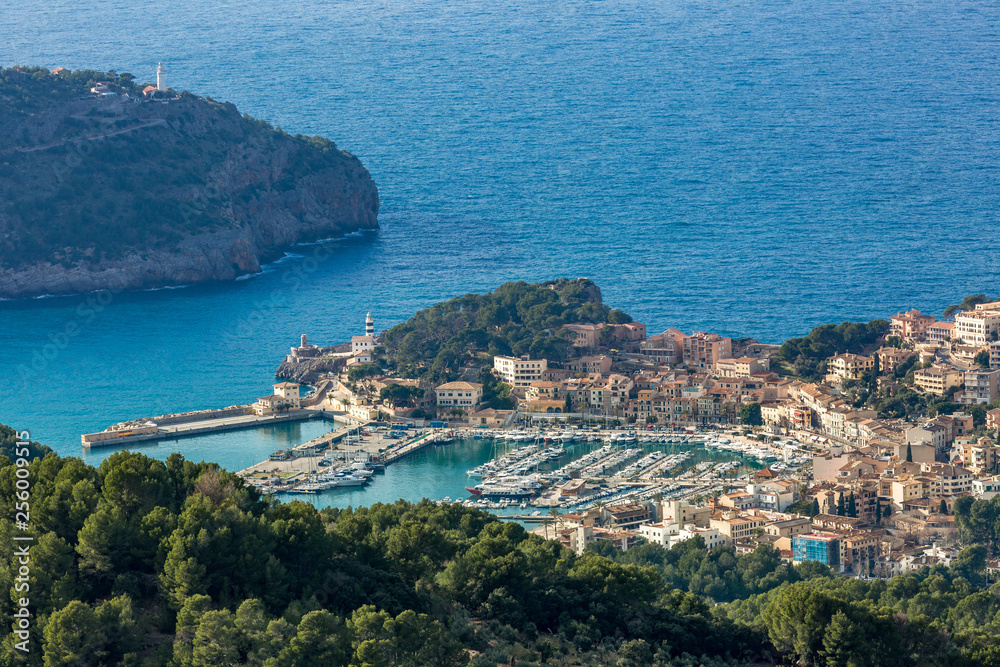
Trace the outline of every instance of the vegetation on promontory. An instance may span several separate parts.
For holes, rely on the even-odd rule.
[[[82,70],[53,73],[45,68],[0,68],[0,297],[18,297],[46,293],[69,293],[106,288],[143,288],[231,278],[254,271],[289,245],[377,227],[378,192],[359,160],[323,137],[294,136],[238,112],[235,106],[185,92],[147,99],[131,74]],[[107,84],[101,95],[90,92],[99,83]]]
[[[490,366],[492,357],[498,355],[527,355],[557,364],[572,357],[572,340],[569,332],[560,328],[567,324],[623,324],[633,321],[629,315],[603,304],[599,287],[588,279],[561,279],[539,283],[513,282],[503,284],[491,292],[456,297],[418,312],[405,322],[395,326],[386,333],[384,345],[376,349],[379,361],[406,377],[421,377],[436,381],[447,380],[460,374],[462,368]]]
[[[889,331],[890,323],[883,319],[876,319],[869,322],[844,322],[838,325],[826,324],[814,327],[806,337],[788,339],[780,347],[776,356],[778,361],[785,365],[780,370],[799,376],[809,378],[820,378],[825,371],[824,362],[831,356],[842,353],[860,354],[873,348]]]
[[[426,501],[341,510],[267,498],[215,464],[188,462],[176,453],[163,462],[137,453],[116,452],[96,467],[51,453],[24,462],[0,456],[0,604],[0,625],[14,629],[15,612],[25,597],[31,613],[27,638],[7,632],[0,650],[0,665],[290,666],[351,665],[356,667],[529,665],[714,666],[794,664],[835,667],[1000,665],[1000,584],[988,585],[985,558],[996,549],[995,517],[1000,500],[956,502],[956,518],[968,546],[949,568],[936,565],[882,582],[836,577],[820,563],[787,564],[769,544],[741,556],[731,546],[707,550],[699,537],[667,549],[648,543],[620,553],[608,542],[595,542],[582,556],[480,510]],[[16,526],[18,466],[27,466],[31,485],[29,529]],[[26,589],[19,590],[15,535],[32,537]]]

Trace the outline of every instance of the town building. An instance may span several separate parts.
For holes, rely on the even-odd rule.
[[[602,515],[605,525],[620,529],[625,528],[638,528],[641,524],[648,523],[652,517],[652,504],[645,502],[634,502],[602,508]]]
[[[640,342],[646,339],[646,328],[645,324],[637,322],[628,322],[630,323],[612,325],[612,330],[611,337],[616,342],[622,342],[635,343]]]
[[[960,370],[950,367],[935,365],[928,368],[921,369],[914,372],[914,384],[925,392],[934,394],[943,395],[950,389],[959,386],[965,378]]]
[[[990,368],[996,369],[1000,368],[1000,342],[991,342],[988,347],[989,353],[989,364]]]
[[[975,305],[975,309],[958,313],[955,317],[954,337],[969,345],[987,346],[991,341],[996,341],[1000,330],[1000,301]]]
[[[696,506],[682,500],[663,500],[659,509],[661,521],[678,524],[682,526],[692,524],[702,527],[710,526],[711,509],[706,506]]]
[[[648,338],[640,344],[640,355],[645,358],[656,363],[675,365],[683,362],[684,346],[683,341],[685,336],[679,329],[671,328],[662,333]]]
[[[993,430],[1000,429],[1000,408],[993,408],[995,409],[988,410],[986,414],[986,421],[985,425],[988,430]]]
[[[926,340],[939,343],[948,341],[952,338],[955,322],[934,322],[926,327]]]
[[[993,476],[972,480],[972,494],[979,499],[988,500],[1000,494],[1000,475]]]
[[[683,342],[683,364],[695,368],[713,370],[720,359],[731,357],[732,343],[731,339],[703,332],[697,332],[684,337]]]
[[[839,571],[841,566],[840,553],[840,535],[831,533],[813,532],[792,537],[792,555],[793,563],[797,564],[808,561],[816,561]]]
[[[1000,397],[1000,370],[994,369],[971,369],[964,372],[964,389],[955,395],[957,401],[966,405],[977,405],[988,404]]]
[[[885,373],[892,373],[901,364],[913,357],[916,353],[912,350],[890,347],[882,347],[875,351],[874,356],[878,359],[880,372]]]
[[[273,391],[272,395],[259,398],[252,406],[254,414],[264,416],[291,409],[299,409],[301,405],[300,392],[300,384],[288,382],[282,382],[273,385]]]
[[[769,523],[764,526],[764,533],[771,535],[790,538],[799,535],[812,532],[813,530],[811,519],[804,517],[797,517],[795,518],[780,520]]]
[[[603,376],[609,374],[612,368],[612,361],[611,357],[604,355],[599,355],[595,356],[587,356],[565,362],[565,367],[569,370],[576,373],[581,373],[588,376],[593,375]]]
[[[830,358],[827,363],[828,375],[831,379],[846,380],[852,380],[861,379],[865,373],[873,369],[874,365],[874,358],[856,354],[844,353]]]
[[[890,318],[890,335],[898,336],[904,339],[909,339],[922,340],[927,335],[927,328],[936,321],[934,316],[921,313],[921,311],[915,309],[911,309],[905,313],[898,313],[894,316]]]
[[[459,408],[465,410],[474,410],[482,401],[482,384],[460,381],[455,381],[440,385],[436,388],[437,404],[438,408]]]
[[[664,522],[650,523],[639,525],[639,534],[648,542],[666,547],[668,547],[670,542],[671,537],[677,535],[681,527],[677,523]]]
[[[750,378],[753,374],[763,372],[769,371],[769,360],[766,358],[761,359],[750,357],[741,357],[737,358],[728,358],[716,360],[715,369],[720,376],[738,378]]]
[[[755,531],[762,530],[766,522],[763,517],[753,516],[744,516],[738,513],[723,512],[719,517],[713,516],[710,521],[710,527],[716,529],[732,541],[743,539],[754,535]]]
[[[352,363],[370,363],[372,358],[373,351],[378,344],[374,331],[374,322],[371,313],[367,312],[365,320],[365,335],[352,336],[351,343]]]
[[[583,324],[567,324],[562,327],[561,331],[567,331],[569,334],[569,339],[574,346],[582,348],[595,349],[599,346],[601,331],[605,325],[585,323]]]
[[[673,546],[682,542],[699,537],[703,540],[706,548],[711,549],[721,546],[726,546],[732,543],[732,540],[715,528],[707,528],[688,525],[680,529],[676,534],[669,537],[668,542],[669,546]]]
[[[541,381],[548,367],[546,359],[532,359],[526,355],[519,357],[501,356],[494,356],[494,370],[501,380],[515,388],[528,387],[534,382]]]

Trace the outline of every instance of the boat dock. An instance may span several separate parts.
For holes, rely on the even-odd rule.
[[[318,410],[302,409],[269,415],[246,414],[241,405],[221,410],[177,414],[164,419],[154,418],[134,420],[122,428],[81,435],[81,443],[84,448],[101,447],[120,447],[135,443],[187,437],[234,430],[263,427],[286,422],[301,421],[322,417],[333,420],[339,413]]]
[[[274,491],[296,486],[321,473],[323,466],[341,461],[346,465],[351,461],[373,461],[386,466],[429,446],[452,441],[446,430],[428,429],[412,433],[404,431],[404,435],[366,430],[365,425],[352,426],[340,428],[287,451],[275,453],[271,458],[244,469],[238,473],[242,478],[257,480],[271,480],[275,483],[265,487],[264,491]]]

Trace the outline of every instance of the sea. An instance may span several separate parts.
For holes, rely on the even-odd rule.
[[[229,283],[142,292],[106,293],[0,302],[0,419],[67,455],[81,455],[79,436],[124,419],[249,402],[270,392],[274,369],[301,334],[324,346],[361,332],[368,310],[381,330],[438,301],[512,281],[586,276],[599,284],[606,302],[628,312],[654,332],[670,327],[778,342],[823,323],[886,317],[912,306],[935,314],[973,292],[999,295],[1000,138],[999,5],[994,2],[755,0],[563,0],[552,3],[486,0],[192,2],[28,0],[0,6],[0,62],[125,71],[150,82],[162,61],[169,86],[226,101],[291,133],[322,134],[361,158],[380,188],[380,231],[292,249],[260,274]],[[236,468],[270,450],[312,437],[320,422],[164,443],[145,449],[158,457],[176,451]]]

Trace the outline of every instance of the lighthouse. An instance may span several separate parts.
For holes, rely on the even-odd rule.
[[[157,71],[157,90],[164,92],[166,91],[165,76],[165,69],[161,63],[158,64]]]
[[[365,325],[365,335],[370,336],[374,338],[375,331],[373,318],[369,311],[366,316]]]

